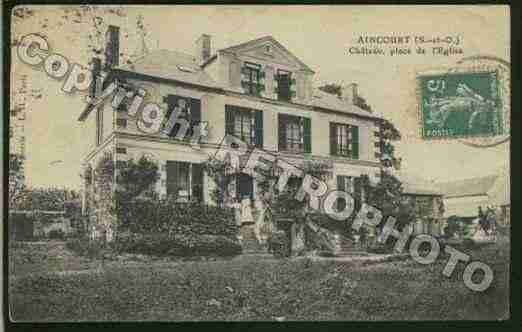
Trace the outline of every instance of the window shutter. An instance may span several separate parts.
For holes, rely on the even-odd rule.
[[[263,112],[258,110],[259,111],[254,111],[255,121],[255,146],[259,148],[263,148]]]
[[[311,120],[308,118],[303,118],[303,134],[304,152],[307,153],[311,153],[312,151],[311,138]]]
[[[201,164],[192,164],[192,190],[193,198],[199,202],[203,202],[203,180],[204,176],[203,172],[203,168]]]
[[[338,175],[337,178],[337,190],[345,191],[346,190],[345,181],[345,177],[343,176]]]
[[[341,191],[345,191],[346,190],[345,183],[345,177],[343,176],[338,175],[337,178],[337,190]],[[343,199],[338,198],[337,203],[336,201],[338,211],[341,211],[345,209],[346,205],[346,201]]]
[[[297,96],[297,87],[296,80],[294,77],[294,75],[290,74],[289,77],[289,84],[290,96],[290,100],[296,98]]]
[[[225,134],[228,135],[233,135],[234,131],[234,107],[226,104],[225,109]]]
[[[337,126],[333,123],[330,123],[330,154],[333,155],[337,155],[337,141],[336,130]]]
[[[97,86],[97,78],[100,74],[102,65],[101,63],[101,59],[97,58],[93,58],[92,61],[92,80],[89,87],[89,95],[94,98],[96,93]]]
[[[359,129],[357,126],[353,126],[352,129],[352,158],[355,159],[359,159]]]
[[[278,151],[282,151],[286,150],[286,126],[288,119],[286,115],[284,114],[278,114]]]
[[[201,121],[201,102],[199,99],[195,99],[191,98],[190,101],[191,108],[190,119],[190,128],[189,132],[187,136],[187,140],[191,140],[192,137],[194,133],[194,126],[199,124]]]
[[[362,204],[362,184],[361,177],[359,176],[354,178],[353,179],[353,194],[355,202],[355,211],[357,211],[361,208]]]
[[[175,161],[167,161],[166,164],[166,173],[167,177],[166,178],[167,186],[166,190],[167,192],[167,196],[176,195],[176,197],[178,193],[177,190],[178,168],[178,163]]]
[[[173,95],[167,95],[167,96],[163,98],[164,103],[168,104],[167,105],[167,110],[164,121],[161,127],[165,126],[171,115],[173,111],[177,101],[177,96]],[[177,129],[177,127],[173,127],[170,133],[169,134],[171,137],[175,135],[175,129]]]

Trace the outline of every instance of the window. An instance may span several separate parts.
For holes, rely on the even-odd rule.
[[[236,198],[240,201],[245,198],[247,197],[251,199],[251,202],[254,198],[254,194],[253,179],[250,175],[242,173],[238,173],[236,176]]]
[[[254,110],[246,108],[228,105],[227,104],[225,109],[226,113],[226,129],[225,127],[226,134],[232,135],[240,139],[247,144],[262,148],[263,146],[263,116],[262,111]]]
[[[262,82],[263,74],[261,70],[261,65],[245,62],[242,71],[242,86],[245,90],[246,93],[257,96],[264,90],[264,86]]]
[[[171,197],[175,197],[176,200],[180,202],[187,202],[192,199],[203,201],[203,170],[201,164],[196,164],[178,161],[166,161],[166,186],[167,196]]]
[[[286,125],[287,134],[287,138],[286,143],[287,150],[295,152],[303,152],[304,143],[303,139],[302,124],[299,122],[288,122]]]
[[[116,149],[116,153],[121,154],[126,154],[127,152],[126,148],[124,147],[117,147]]]
[[[359,156],[358,127],[348,124],[330,123],[330,140],[331,154],[333,155],[342,156],[358,160]]]
[[[302,117],[288,115],[286,114],[279,114],[279,150],[295,153],[311,153],[311,123],[310,119]]]
[[[250,112],[246,111],[240,112],[235,113],[234,122],[234,136],[240,138],[241,140],[250,144],[253,144],[253,129],[254,125],[253,122],[254,120]]]
[[[350,194],[354,198],[355,202],[355,211],[359,210],[362,204],[365,199],[364,189],[362,183],[361,177],[357,176],[356,177],[352,176],[338,175],[337,178],[337,190],[343,191]],[[340,211],[344,209],[346,203],[343,199],[339,199],[337,203],[338,210]]]
[[[292,97],[292,93],[291,88],[292,81],[291,76],[291,72],[279,69],[277,72],[277,92],[278,100],[286,101],[290,101]]]
[[[199,99],[192,98],[173,95],[169,95],[164,98],[164,102],[168,105],[168,108],[163,125],[163,131],[170,132],[168,136],[172,138],[177,138],[178,133],[184,136],[181,138],[187,141],[191,140],[194,132],[194,126],[198,125],[201,121],[201,103]],[[176,122],[174,123],[170,120],[171,114],[175,111],[177,115]]]

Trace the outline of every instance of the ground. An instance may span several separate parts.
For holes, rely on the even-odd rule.
[[[437,320],[441,319],[462,320],[496,320],[509,318],[509,245],[506,239],[497,244],[463,249],[475,259],[489,264],[494,272],[494,281],[485,292],[474,292],[466,288],[462,280],[463,264],[459,264],[451,279],[441,274],[448,257],[442,257],[433,264],[422,265],[410,259],[389,261],[345,261],[298,258],[278,260],[267,256],[242,256],[226,260],[200,261],[179,261],[138,256],[122,256],[109,260],[80,258],[67,251],[63,242],[15,242],[10,245],[9,298],[11,318],[17,321],[32,321],[177,320],[397,320]]]

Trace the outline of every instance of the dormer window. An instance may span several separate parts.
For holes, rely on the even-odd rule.
[[[241,84],[246,93],[252,95],[259,96],[264,89],[263,78],[263,73],[259,64],[250,63],[245,61],[242,71],[242,80]]]
[[[278,100],[285,101],[290,101],[293,96],[291,87],[292,83],[291,72],[284,70],[279,69],[277,72],[277,79],[276,77],[277,85],[277,94]]]

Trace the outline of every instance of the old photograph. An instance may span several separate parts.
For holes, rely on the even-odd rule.
[[[497,321],[510,319],[510,166],[511,64],[510,7],[498,5],[406,5],[402,6],[336,5],[30,5],[4,6],[10,25],[10,40],[4,41],[4,56],[9,56],[5,144],[9,152],[8,203],[4,225],[7,241],[6,269],[9,319],[14,322],[273,321]]]

